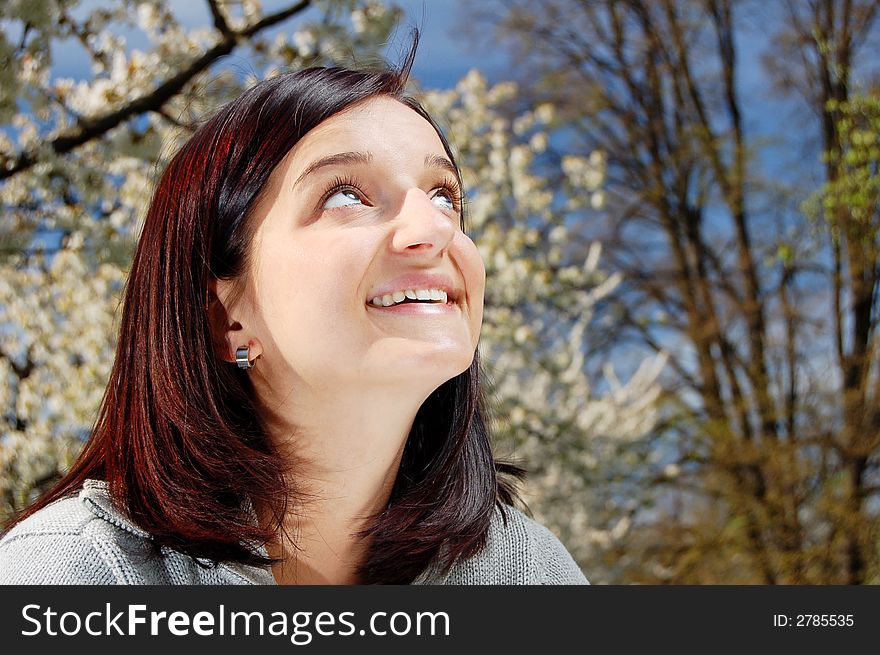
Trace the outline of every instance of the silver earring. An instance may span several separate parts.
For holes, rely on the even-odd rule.
[[[236,349],[236,362],[239,368],[244,369],[248,369],[253,367],[254,363],[250,360],[249,355],[249,346],[243,346]]]

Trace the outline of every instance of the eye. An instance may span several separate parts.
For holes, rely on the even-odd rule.
[[[355,205],[356,204],[363,204],[361,198],[357,192],[352,189],[343,189],[334,193],[324,202],[323,207],[325,209],[331,209]]]
[[[453,199],[448,192],[442,190],[433,196],[432,200],[436,205],[442,209],[451,210],[455,210],[455,204]]]
[[[456,212],[459,210],[461,197],[457,188],[441,187],[434,194],[431,199],[434,204],[442,210]]]

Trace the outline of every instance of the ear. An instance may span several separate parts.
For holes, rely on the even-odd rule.
[[[245,346],[250,348],[250,359],[255,359],[262,354],[262,344],[247,328],[249,321],[243,316],[246,312],[245,303],[240,302],[242,295],[233,281],[211,278],[208,283],[207,302],[207,315],[215,354],[225,362],[235,363],[235,350]]]

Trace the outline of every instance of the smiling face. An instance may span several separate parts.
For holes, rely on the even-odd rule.
[[[258,390],[281,396],[300,387],[333,391],[347,387],[392,385],[427,396],[442,383],[466,370],[474,357],[482,319],[485,269],[474,243],[461,231],[460,194],[454,169],[434,128],[415,111],[390,97],[374,97],[329,118],[305,135],[275,170],[253,218],[258,224],[250,254],[251,267],[242,297],[226,308],[232,328],[226,335],[229,352],[247,343],[260,358],[254,372]],[[218,284],[218,297],[228,299],[231,282]]]

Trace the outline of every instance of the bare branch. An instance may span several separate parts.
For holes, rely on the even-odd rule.
[[[216,0],[208,0],[208,4],[213,20],[214,27],[225,37],[232,38],[233,36],[233,32],[227,22],[225,17],[219,7]]]

